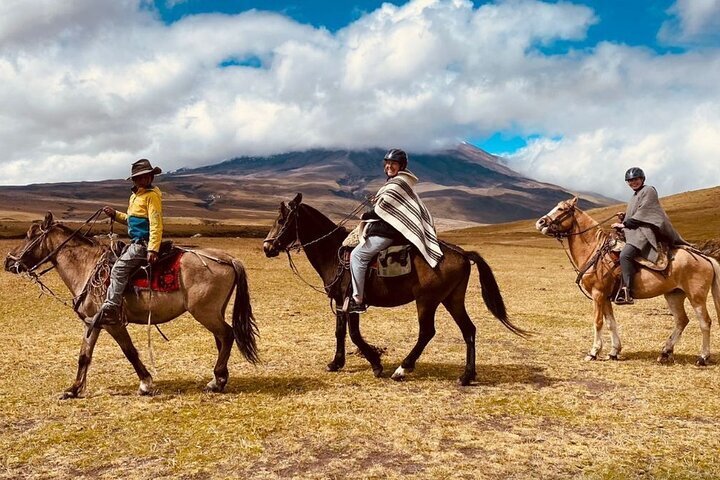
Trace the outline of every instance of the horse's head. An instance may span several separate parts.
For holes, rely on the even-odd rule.
[[[287,203],[281,202],[278,216],[263,243],[263,249],[267,257],[274,257],[278,255],[281,250],[287,250],[295,244],[298,240],[297,224],[298,210],[302,200],[302,194],[298,193],[294,199]]]
[[[539,230],[542,234],[555,237],[559,237],[566,236],[572,229],[575,221],[574,216],[578,199],[576,196],[573,199],[559,202],[552,210],[538,220],[535,225],[537,230]]]
[[[48,212],[43,222],[39,224],[34,222],[28,230],[24,239],[23,243],[12,250],[7,254],[5,261],[5,270],[17,274],[28,271],[39,266],[40,262],[50,253],[51,249],[47,240],[48,234],[55,224],[52,213]]]

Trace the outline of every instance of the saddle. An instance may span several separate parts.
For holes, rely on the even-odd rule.
[[[672,257],[670,253],[670,246],[664,242],[660,242],[657,249],[658,253],[658,258],[656,262],[652,262],[644,257],[638,256],[633,259],[638,265],[653,270],[661,272],[666,270]],[[619,255],[626,243],[624,239],[619,237],[611,237],[610,253],[615,263],[619,265]]]
[[[415,247],[409,244],[401,244],[399,245],[393,245],[379,252],[369,263],[368,275],[371,275],[374,271],[378,277],[384,278],[402,276],[411,273],[412,269],[412,251]],[[345,246],[341,248],[341,256],[345,265],[349,266],[351,252],[353,247]]]
[[[170,292],[179,290],[180,286],[179,281],[180,267],[180,263],[184,250],[175,246],[172,240],[162,240],[158,255],[158,259],[151,269],[151,278],[148,282],[146,263],[131,275],[127,286],[125,292],[136,292],[142,290],[150,290],[164,292]],[[115,257],[112,262],[121,255],[128,243],[121,241],[117,241],[112,244],[111,249]],[[109,277],[107,281],[109,285]]]
[[[151,278],[148,279],[145,268],[138,269],[131,277],[128,283],[128,288],[132,288],[136,291],[143,290],[149,290],[163,292],[170,292],[179,290],[180,286],[180,263],[185,250],[176,247],[172,247],[164,256],[160,256],[158,260],[151,268]]]

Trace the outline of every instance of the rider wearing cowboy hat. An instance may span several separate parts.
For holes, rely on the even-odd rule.
[[[153,167],[147,159],[141,159],[132,164],[131,175],[127,180],[133,180],[132,193],[130,197],[127,213],[120,212],[108,206],[103,207],[103,211],[108,217],[127,225],[130,241],[111,269],[110,284],[108,288],[105,301],[91,323],[93,327],[119,322],[122,302],[122,296],[131,274],[146,262],[152,264],[157,260],[163,233],[162,204],[162,195],[159,189],[152,185],[155,176],[163,172],[159,167]]]

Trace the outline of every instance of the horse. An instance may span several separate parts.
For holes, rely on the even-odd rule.
[[[536,221],[536,229],[545,235],[568,240],[569,257],[577,274],[577,283],[593,302],[594,340],[591,348],[585,359],[589,361],[596,360],[603,347],[602,332],[603,326],[606,322],[610,331],[611,347],[608,358],[617,361],[622,348],[611,300],[615,284],[615,273],[619,268],[610,251],[612,235],[602,229],[601,224],[577,207],[577,197],[570,200],[559,202],[554,208]],[[711,290],[716,311],[720,318],[720,264],[714,259],[693,248],[672,248],[669,252],[669,266],[662,272],[647,268],[640,268],[633,278],[633,298],[646,300],[663,294],[675,321],[675,328],[664,345],[657,361],[664,364],[673,362],[673,349],[689,321],[683,302],[688,299],[699,321],[702,337],[702,346],[696,362],[698,366],[707,366],[710,355],[710,336],[711,320],[706,307],[708,294]]]
[[[180,260],[179,289],[171,292],[142,290],[136,293],[124,293],[125,321],[136,324],[162,324],[188,312],[214,335],[218,354],[214,369],[214,376],[204,389],[209,392],[223,392],[229,378],[227,365],[234,340],[244,357],[254,365],[258,360],[256,338],[258,333],[250,301],[246,274],[242,263],[222,251],[211,249],[186,250]],[[101,329],[90,327],[90,320],[97,311],[104,298],[104,288],[93,288],[93,283],[97,283],[97,269],[110,247],[54,221],[52,213],[48,212],[41,224],[35,223],[30,226],[23,242],[7,255],[4,270],[17,274],[25,273],[38,278],[34,272],[39,266],[49,262],[57,271],[61,279],[73,296],[74,310],[86,324],[79,356],[77,374],[74,383],[61,394],[63,399],[81,397],[85,391],[87,374]],[[140,382],[138,395],[151,395],[155,393],[151,375],[141,360],[124,323],[102,326],[118,344],[138,375]],[[234,290],[235,296],[232,313],[232,327],[225,322],[224,314]]]
[[[416,344],[390,377],[398,382],[415,369],[417,360],[435,333],[434,319],[437,308],[442,303],[459,327],[466,345],[466,366],[458,381],[459,385],[468,385],[476,378],[475,359],[476,354],[475,341],[476,329],[465,308],[465,297],[473,263],[477,266],[484,302],[491,313],[512,332],[522,337],[529,333],[515,326],[508,318],[503,298],[491,268],[477,252],[464,250],[452,244],[441,242],[443,258],[434,270],[416,251],[411,254],[412,272],[404,276],[384,278],[372,274],[366,284],[365,300],[370,306],[395,307],[415,301],[418,315],[419,331]],[[302,247],[310,263],[322,279],[325,292],[336,305],[342,305],[350,282],[350,274],[339,252],[348,231],[311,206],[302,203],[302,195],[298,194],[290,203],[281,202],[278,216],[263,243],[264,254],[268,257],[274,257],[284,250],[290,259],[290,248]],[[380,377],[383,371],[379,350],[365,341],[359,329],[359,314],[337,311],[336,315],[336,349],[334,357],[327,367],[328,372],[343,369],[345,362],[345,345],[346,327],[349,327],[350,338],[370,364],[376,377]]]

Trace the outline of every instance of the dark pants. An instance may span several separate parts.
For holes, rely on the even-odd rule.
[[[640,249],[627,243],[623,248],[620,254],[620,262],[622,273],[623,284],[628,287],[629,290],[632,291],[632,279],[637,270],[637,266],[633,259],[640,254]]]

